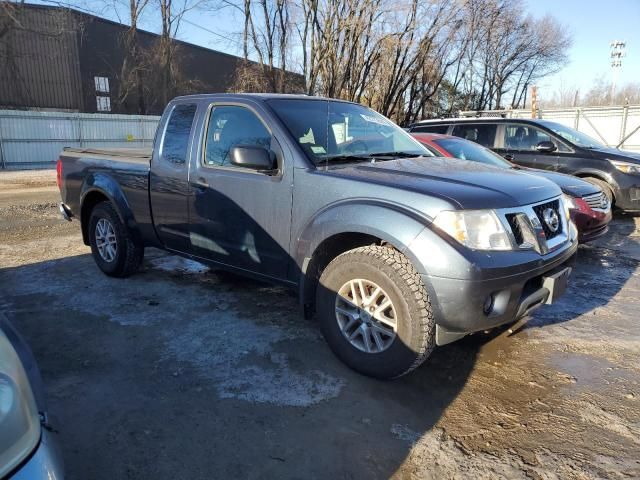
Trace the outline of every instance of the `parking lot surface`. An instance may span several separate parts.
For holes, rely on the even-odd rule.
[[[53,172],[0,173],[0,308],[30,342],[41,368],[70,479],[351,478],[640,478],[640,217],[617,216],[607,237],[581,249],[567,294],[555,305],[539,309],[523,330],[476,335],[439,349],[419,370],[396,381],[383,382],[360,376],[341,364],[328,349],[313,321],[304,320],[292,292],[209,269],[199,264],[148,248],[143,271],[125,280],[108,278],[99,271],[81,240],[78,223],[62,221],[57,211],[58,194]]]

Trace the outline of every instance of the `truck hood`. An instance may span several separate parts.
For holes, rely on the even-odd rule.
[[[560,173],[536,169],[519,167],[517,170],[524,173],[550,180],[559,186],[562,192],[573,197],[581,197],[586,195],[598,193],[601,189],[586,181],[573,176]]]
[[[421,158],[402,159],[333,167],[326,171],[326,174],[418,192],[448,200],[460,209],[510,208],[543,201],[562,193],[557,185],[541,177],[467,161],[450,158],[436,157],[419,157]]]

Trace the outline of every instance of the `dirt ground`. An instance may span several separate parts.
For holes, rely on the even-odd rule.
[[[69,479],[354,478],[537,478],[541,479],[640,478],[640,218],[617,215],[610,234],[595,245],[581,247],[568,294],[556,305],[539,309],[523,331],[474,336],[437,350],[420,369],[397,381],[381,382],[358,375],[341,364],[328,349],[313,322],[303,319],[293,293],[212,270],[198,264],[149,249],[142,272],[126,280],[109,279],[98,271],[80,237],[78,223],[61,220],[56,208],[58,197],[53,172],[0,173],[0,307],[30,342],[43,372],[51,413],[56,419]]]

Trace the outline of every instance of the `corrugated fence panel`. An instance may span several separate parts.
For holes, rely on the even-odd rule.
[[[151,146],[160,116],[140,116],[97,114],[84,114],[60,112],[45,112],[0,110],[0,164],[2,168],[11,169],[43,168],[53,166],[61,150],[65,147],[136,147]]]

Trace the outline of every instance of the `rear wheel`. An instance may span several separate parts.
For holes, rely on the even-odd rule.
[[[322,272],[317,293],[317,309],[323,334],[334,353],[351,368],[369,376],[386,379],[399,377],[418,367],[430,354],[435,344],[435,325],[428,296],[421,278],[407,258],[395,249],[379,246],[367,246],[348,251],[335,258]]]
[[[91,213],[88,226],[89,240],[94,260],[100,269],[107,275],[117,277],[127,277],[136,271],[142,262],[144,254],[144,247],[135,242],[129,230],[121,221],[111,203],[105,201],[96,205]]]
[[[615,199],[611,188],[608,183],[600,179],[592,177],[586,177],[583,179],[601,188],[603,192],[607,197],[611,206],[613,206]]]

